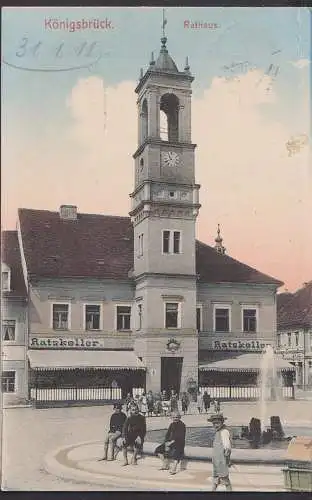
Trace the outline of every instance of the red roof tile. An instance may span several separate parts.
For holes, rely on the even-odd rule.
[[[19,209],[19,217],[24,249],[29,274],[38,277],[82,277],[116,279],[129,279],[128,273],[133,267],[133,228],[129,217],[123,217],[77,213],[77,220],[61,220],[58,212],[41,210]],[[273,284],[279,286],[283,283],[252,268],[226,255],[218,254],[215,249],[203,243],[196,241],[196,268],[200,282],[216,283],[225,282]]]
[[[292,295],[292,298],[284,303],[277,307],[277,324],[278,330],[284,330],[290,328],[312,328],[312,281],[310,281]]]
[[[7,292],[3,291],[4,296],[9,297],[27,297],[27,292],[23,275],[21,259],[18,240],[17,231],[2,231],[2,248],[1,257],[2,261],[9,266],[11,272],[11,276],[10,285],[11,290]]]

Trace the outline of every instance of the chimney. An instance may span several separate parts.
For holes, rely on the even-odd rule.
[[[73,205],[61,205],[60,208],[59,212],[60,214],[60,218],[64,220],[77,220],[77,206]]]

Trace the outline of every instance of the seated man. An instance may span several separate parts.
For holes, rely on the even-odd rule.
[[[100,460],[114,460],[115,456],[114,455],[116,443],[117,439],[122,436],[122,429],[127,417],[122,411],[122,405],[118,403],[114,405],[114,412],[110,419],[110,424],[109,431],[105,440],[104,445],[104,457]],[[109,459],[108,456],[108,449],[109,451]]]
[[[172,415],[173,420],[168,429],[166,433],[164,443],[156,448],[155,453],[157,455],[162,459],[162,466],[160,470],[169,470],[169,464],[170,458],[174,460],[173,464],[170,470],[170,474],[176,474],[177,465],[184,457],[185,438],[186,430],[185,424],[181,421],[181,417],[180,413],[176,411]]]
[[[134,465],[137,465],[137,457],[138,453],[142,451],[144,440],[146,433],[146,420],[144,416],[139,413],[139,409],[137,405],[132,404],[130,408],[130,416],[126,420],[124,424],[122,433],[123,443],[123,453],[124,461],[123,466],[128,466],[127,448],[130,447],[134,449],[133,456],[131,463]]]

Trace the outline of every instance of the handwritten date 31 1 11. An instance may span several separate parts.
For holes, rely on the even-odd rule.
[[[77,44],[76,46],[71,48],[63,41],[56,46],[49,52],[57,58],[61,58],[65,55],[69,55],[69,51],[71,53],[70,55],[89,57],[95,57],[95,49],[99,49],[98,42],[89,43],[85,41],[85,42]],[[44,43],[41,40],[36,43],[31,43],[27,37],[23,37],[19,44],[18,50],[16,52],[16,56],[20,58],[30,55],[34,57],[39,56],[45,49]]]
[[[18,43],[14,53],[13,60],[7,60],[3,57],[3,62],[7,65],[17,69],[23,69],[31,71],[62,71],[72,69],[78,69],[84,67],[88,67],[98,62],[100,58],[110,52],[102,52],[100,43],[96,41],[70,42],[72,43],[62,41],[52,45],[40,40],[35,42],[24,36]]]

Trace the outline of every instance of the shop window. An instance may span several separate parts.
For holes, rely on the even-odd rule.
[[[116,315],[117,313],[117,330],[130,330],[131,328],[131,306],[119,305],[121,306],[117,306],[117,310]]]
[[[287,335],[288,339],[288,347],[291,347],[292,345],[292,337],[291,339],[292,335],[290,331]]]
[[[247,332],[246,333],[250,332],[255,333],[257,330],[257,310],[254,308],[244,308],[243,311],[243,332]]]
[[[69,328],[69,304],[53,304],[53,329],[56,330],[68,330]]]
[[[14,320],[3,320],[2,325],[2,332],[3,340],[6,341],[15,341],[15,335],[16,325],[16,321]]]
[[[89,304],[85,306],[85,329],[88,330],[100,330],[101,313],[101,309],[100,305],[93,305]]]
[[[2,392],[5,393],[11,393],[15,392],[15,371],[3,371],[2,374]]]

